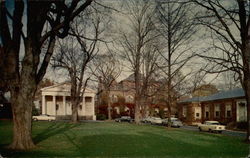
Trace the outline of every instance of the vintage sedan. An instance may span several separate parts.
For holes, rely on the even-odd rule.
[[[32,120],[37,121],[41,120],[42,121],[49,121],[56,120],[56,117],[54,116],[52,116],[44,114],[43,115],[35,116],[32,117]]]
[[[221,124],[217,121],[205,121],[204,124],[199,124],[198,127],[200,131],[216,132],[220,133],[225,130],[225,126],[223,125],[219,125]]]
[[[129,116],[121,116],[121,118],[116,118],[115,121],[118,122],[133,122],[134,120]]]
[[[151,122],[154,117],[149,116],[141,120],[142,123],[151,123]]]
[[[170,119],[171,123],[171,127],[177,127],[178,128],[183,126],[182,122],[177,118],[173,118],[173,117]],[[163,125],[168,125],[168,117],[166,120],[165,118],[162,122]]]
[[[152,117],[151,122],[151,124],[162,125],[162,119],[157,117]]]

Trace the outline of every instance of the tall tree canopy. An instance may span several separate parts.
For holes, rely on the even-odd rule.
[[[197,5],[197,9],[199,12],[197,19],[197,23],[205,27],[209,31],[211,46],[203,51],[199,56],[213,63],[208,71],[218,73],[228,71],[234,71],[236,79],[240,80],[244,89],[247,102],[247,123],[248,121],[247,140],[249,143],[250,139],[250,17],[250,5],[249,0],[234,0],[230,1],[222,0],[190,0],[193,4]]]
[[[91,4],[93,0],[74,0],[70,1],[62,0],[39,1],[29,0],[16,0],[14,1],[0,1],[0,8],[0,70],[1,73],[0,84],[1,89],[9,90],[11,93],[11,101],[13,113],[13,141],[10,147],[14,149],[19,149],[26,150],[34,147],[31,135],[31,115],[33,100],[38,84],[44,76],[54,50],[55,43],[57,38],[63,38],[67,36],[70,28],[70,23],[83,11]],[[23,52],[21,48],[22,44],[25,47]]]

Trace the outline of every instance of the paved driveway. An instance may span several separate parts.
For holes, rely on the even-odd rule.
[[[246,137],[246,132],[237,131],[225,130],[227,131],[223,131],[222,134],[225,135],[233,136],[242,137]],[[194,126],[182,126],[184,127],[180,127],[183,129],[195,131],[199,132],[198,127]]]

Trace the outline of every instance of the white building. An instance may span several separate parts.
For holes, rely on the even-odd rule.
[[[42,93],[42,114],[46,114],[54,116],[58,119],[69,119],[72,113],[72,110],[70,98],[70,89],[71,87],[69,83],[61,83],[63,84],[59,84],[47,87],[41,89]],[[78,115],[80,119],[95,120],[96,120],[95,109],[95,99],[94,101],[95,95],[95,91],[91,89],[87,88],[86,87],[82,100],[82,102],[79,107],[78,111]]]

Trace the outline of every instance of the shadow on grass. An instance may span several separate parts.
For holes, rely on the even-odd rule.
[[[70,123],[52,122],[47,128],[43,128],[43,129],[40,133],[36,134],[33,138],[34,143],[36,144],[56,135],[64,133],[78,126],[80,126],[80,123],[72,124],[74,123]],[[0,152],[1,156],[6,157],[44,157],[65,156],[62,154],[58,153],[54,155],[54,154],[55,153],[46,151],[46,149],[39,150],[33,149],[35,150],[25,151],[17,151],[6,148],[6,145],[8,144],[0,144]]]
[[[105,126],[105,128],[94,128],[89,131],[83,130],[87,128],[79,128],[81,129],[75,128],[84,124],[77,124],[54,122],[49,124],[38,124],[43,128],[36,128],[35,132],[40,132],[36,134],[34,132],[34,142],[38,143],[47,139],[49,140],[43,143],[52,143],[51,145],[25,152],[20,152],[6,151],[0,154],[5,157],[162,157],[166,158],[171,157],[183,157],[187,158],[192,157],[201,157],[205,158],[212,157],[225,157],[229,158],[238,157],[244,157],[248,152],[248,148],[245,144],[241,144],[233,139],[229,139],[226,137],[222,137],[218,135],[202,134],[195,134],[195,133],[178,130],[167,131],[163,130],[156,130],[149,128],[142,129],[137,127],[127,130],[124,128],[116,128],[112,126]],[[63,140],[57,139],[58,134],[62,135]],[[57,143],[53,144],[55,140]]]
[[[56,123],[56,122],[52,124],[45,129],[41,132],[36,135],[33,139],[34,143],[36,144],[58,134],[61,134],[68,131],[73,128],[78,127],[76,126],[80,126],[80,123]]]

